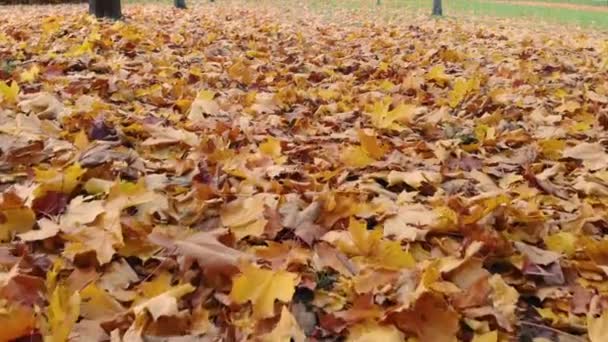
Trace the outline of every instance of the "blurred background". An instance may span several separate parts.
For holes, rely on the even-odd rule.
[[[525,21],[529,25],[540,25],[546,23],[571,26],[608,32],[608,0],[216,0],[213,5],[220,5],[224,3],[246,3],[250,5],[259,5],[278,6],[293,10],[297,8],[306,8],[319,13],[330,15],[345,11],[359,12],[363,14],[370,12],[381,15],[388,20],[402,18],[404,13],[426,14],[430,16],[434,3],[441,2],[444,16],[454,18],[466,18],[488,20],[499,18],[513,20]],[[13,4],[55,4],[64,3],[87,2],[86,0],[0,0],[0,5]],[[123,6],[138,3],[161,3],[172,4],[174,0],[122,0]],[[187,0],[188,6],[210,5],[210,0]]]

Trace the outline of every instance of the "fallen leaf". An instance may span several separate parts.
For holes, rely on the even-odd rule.
[[[163,316],[175,316],[178,312],[177,300],[187,294],[195,290],[195,287],[189,284],[184,284],[172,288],[133,307],[132,309],[135,315],[140,315],[144,310],[150,313],[153,319],[156,320]]]
[[[200,232],[183,239],[173,239],[157,231],[150,234],[147,238],[152,242],[167,249],[175,249],[177,253],[195,258],[198,262],[199,266],[231,273],[235,273],[240,261],[251,261],[253,256],[229,247],[218,241],[218,237],[226,233],[228,231],[221,229],[209,232]]]
[[[562,156],[566,158],[570,158],[582,160],[584,165],[590,170],[594,171],[608,167],[608,153],[606,153],[603,147],[598,143],[580,143],[575,146],[568,148],[564,150]]]
[[[290,302],[294,293],[298,276],[296,274],[284,271],[273,271],[262,269],[252,265],[248,265],[244,267],[243,272],[235,277],[230,294],[231,300],[238,304],[244,304],[251,301],[253,308],[253,317],[260,318],[266,318],[274,316],[274,304],[275,300],[279,300],[283,302]]]
[[[306,337],[304,333],[303,333],[294,317],[285,306],[282,309],[280,319],[274,329],[270,332],[261,336],[260,335],[260,340],[265,342],[286,341],[302,342],[306,341]]]
[[[352,327],[349,335],[346,341],[351,342],[372,342],[376,341],[397,342],[401,342],[405,340],[405,335],[392,325],[361,324]]]

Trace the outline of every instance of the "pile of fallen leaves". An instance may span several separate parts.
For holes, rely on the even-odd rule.
[[[99,21],[87,15],[85,7],[0,8],[0,302],[0,341],[41,339],[52,341],[133,341],[152,340],[207,341],[418,341],[422,342],[579,341],[605,342],[608,335],[608,110],[608,45],[602,36],[561,29],[542,31],[518,26],[411,17],[396,24],[363,21],[346,13],[327,22],[301,8],[276,10],[227,5],[197,7],[184,11],[150,5],[127,7],[124,22]]]

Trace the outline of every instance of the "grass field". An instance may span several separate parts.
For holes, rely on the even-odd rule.
[[[473,17],[488,20],[495,18],[502,18],[528,21],[532,20],[535,25],[542,24],[565,24],[594,30],[608,31],[608,0],[541,0],[525,1],[525,5],[519,0],[443,0],[444,14],[451,17]],[[376,0],[310,0],[305,2],[297,0],[284,0],[280,1],[270,0],[239,0],[252,4],[266,4],[290,7],[295,5],[308,7],[315,11],[331,16],[336,12],[344,10],[363,12],[378,12],[388,19],[397,18],[406,10],[425,13],[430,11],[432,0],[381,0],[381,6],[376,5]],[[548,7],[547,3],[566,4],[588,6],[592,5],[597,6],[597,10],[582,8],[578,9],[574,8]],[[164,3],[171,4],[172,0],[126,0],[126,3]],[[189,0],[190,5],[208,4],[208,0]],[[218,2],[240,2],[232,0],[218,0]],[[530,2],[538,2],[538,5],[531,5]]]
[[[608,30],[608,13],[602,7],[603,2],[588,0],[549,0],[553,2],[586,5],[598,4],[598,10],[547,7],[547,1],[537,6],[528,4],[525,5],[514,0],[508,1],[478,0],[444,0],[444,13],[448,16],[471,16],[485,18],[489,17],[510,18],[529,20],[533,19],[535,24],[540,23],[565,24],[579,26],[593,29]],[[401,11],[406,9],[424,11],[431,11],[431,0],[382,0],[378,7],[375,0],[312,0],[308,2],[310,7],[322,11],[338,11],[344,9],[350,9],[360,11],[381,11],[390,17],[397,11]],[[301,4],[300,1],[287,0],[282,3],[296,2]]]

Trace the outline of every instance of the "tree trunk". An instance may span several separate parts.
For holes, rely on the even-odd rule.
[[[377,0],[376,4],[379,5],[381,5],[381,0]]]
[[[121,7],[121,0],[89,0],[89,13],[99,18],[105,17],[107,18],[111,18],[116,20],[122,18]]]
[[[185,9],[187,8],[185,0],[174,0],[174,4],[176,8]]]
[[[441,16],[443,15],[442,6],[442,0],[433,0],[433,8],[432,15],[437,16]]]

